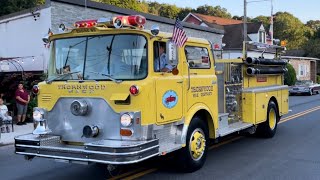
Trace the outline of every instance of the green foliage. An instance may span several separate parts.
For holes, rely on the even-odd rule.
[[[32,8],[45,3],[45,0],[1,0],[0,3],[0,16],[1,16],[12,13],[20,11],[25,9]]]
[[[303,48],[305,50],[306,54],[306,56],[311,57],[320,58],[320,38],[313,38],[315,39],[311,39],[307,42],[305,44]]]
[[[197,13],[203,14],[206,15],[221,17],[223,18],[227,18],[231,19],[232,16],[231,15],[227,10],[226,8],[222,8],[221,6],[215,6],[215,7],[207,5],[202,5],[204,6],[200,6],[194,11]]]
[[[95,1],[104,3],[113,5],[123,8],[131,9],[133,10],[142,12],[142,9],[140,5],[140,2],[139,2],[135,0],[95,0]]]
[[[258,16],[252,19],[251,22],[262,22],[265,28],[268,29],[269,29],[270,23],[270,16],[265,16],[259,15],[261,16]]]
[[[317,82],[316,83],[320,84],[320,75],[317,75]]]
[[[174,5],[162,4],[159,10],[159,14],[160,16],[169,18],[174,19],[177,17],[180,11],[180,9],[176,6]]]
[[[288,63],[286,66],[286,68],[289,70],[285,73],[284,80],[284,84],[290,86],[294,85],[296,81],[296,72],[292,65]]]
[[[32,118],[33,108],[38,106],[37,103],[37,96],[33,97],[31,95],[31,99],[28,105],[27,110],[27,115],[28,119]]]
[[[274,24],[274,34],[275,38],[279,38],[281,40],[285,40],[289,43],[287,43],[287,48],[290,49],[300,49],[307,40],[307,37],[305,36],[307,29],[305,25],[297,18],[295,17],[291,14],[287,12],[278,12],[275,19]]]

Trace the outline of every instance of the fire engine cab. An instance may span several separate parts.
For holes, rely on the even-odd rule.
[[[33,87],[33,91],[38,97],[38,107],[34,108],[33,116],[35,129],[28,134],[15,137],[16,154],[24,155],[28,160],[35,157],[50,158],[68,162],[97,163],[113,165],[130,164],[139,162],[175,151],[179,151],[178,158],[184,171],[191,172],[202,167],[206,159],[209,140],[225,136],[232,133],[244,131],[252,134],[255,133],[268,138],[274,137],[280,117],[288,112],[288,86],[284,85],[285,61],[276,56],[275,59],[251,58],[220,60],[214,58],[212,45],[208,40],[189,37],[183,47],[177,47],[171,42],[172,34],[160,32],[158,27],[154,26],[151,31],[142,29],[147,20],[139,15],[134,16],[121,16],[76,22],[73,28],[62,27],[65,32],[52,35],[45,41],[50,43],[50,58],[48,66],[48,79]],[[278,54],[282,49],[276,46],[267,46],[276,50]]]

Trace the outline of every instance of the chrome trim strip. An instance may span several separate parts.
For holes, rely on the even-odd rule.
[[[290,88],[286,85],[282,85],[280,86],[274,86],[258,87],[246,88],[241,91],[244,93],[252,93],[263,92],[272,91],[285,89],[289,89]]]
[[[113,153],[97,151],[87,150],[80,149],[68,148],[63,148],[48,146],[40,146],[24,145],[16,144],[17,147],[21,147],[32,148],[44,150],[62,150],[75,152],[82,153],[86,153],[99,154],[106,155],[121,156],[132,155],[136,155],[159,147],[159,145],[156,145],[139,151],[126,153]]]
[[[125,164],[131,164],[140,162],[153,157],[159,155],[159,153],[154,154],[138,160],[133,161],[119,162],[106,161],[93,159],[74,158],[70,157],[58,156],[47,155],[43,155],[34,153],[28,153],[16,152],[16,154],[25,155],[29,155],[41,157],[51,158],[58,159],[73,160],[95,162],[99,163],[112,164],[118,165]]]
[[[132,148],[136,147],[150,143],[152,143],[156,141],[158,141],[158,139],[153,139],[149,141],[143,141],[143,144],[135,144],[130,146],[120,147],[117,148],[123,148],[125,149],[126,148]],[[91,142],[93,143],[85,143],[84,146],[99,147],[107,147],[102,145],[96,144],[92,144],[96,142]],[[113,148],[115,147],[111,147],[109,148]]]

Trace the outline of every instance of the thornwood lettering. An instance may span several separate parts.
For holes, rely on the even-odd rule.
[[[67,89],[68,90],[104,90],[106,89],[106,85],[58,85],[58,89],[61,90]]]

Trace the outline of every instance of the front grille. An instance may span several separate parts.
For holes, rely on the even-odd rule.
[[[52,99],[52,95],[49,94],[45,94],[44,96],[43,94],[41,100],[45,102],[53,100]]]

